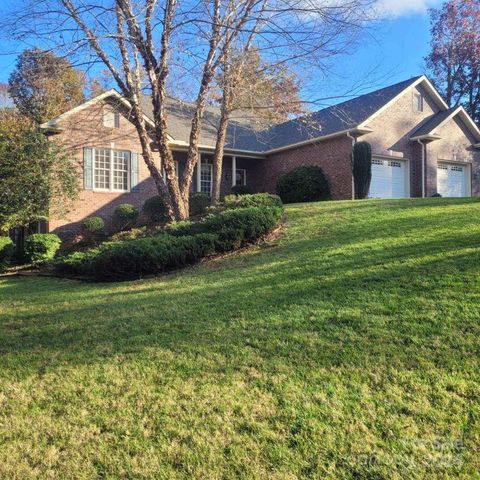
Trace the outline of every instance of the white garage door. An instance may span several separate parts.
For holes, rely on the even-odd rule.
[[[438,193],[445,197],[463,197],[467,196],[467,166],[458,164],[439,163],[437,166],[437,187]]]
[[[370,198],[403,198],[407,197],[407,180],[406,178],[407,170],[405,161],[374,158],[372,160],[372,176],[369,195]]]

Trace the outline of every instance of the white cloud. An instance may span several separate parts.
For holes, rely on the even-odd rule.
[[[429,8],[438,6],[441,2],[441,0],[378,0],[375,9],[378,17],[398,17],[413,14],[425,14]]]

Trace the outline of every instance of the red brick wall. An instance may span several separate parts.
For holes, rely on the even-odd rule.
[[[299,166],[308,165],[315,165],[321,167],[329,182],[333,199],[352,199],[352,185],[350,159],[352,148],[352,141],[346,135],[323,141],[270,155],[265,161],[257,163],[252,173],[258,180],[256,187],[257,191],[275,192],[276,182],[281,175]]]

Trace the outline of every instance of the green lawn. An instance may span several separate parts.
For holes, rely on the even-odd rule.
[[[334,202],[288,206],[285,233],[272,243],[167,276],[143,281],[115,284],[92,284],[42,277],[12,277],[0,279],[0,479],[50,478],[69,479],[113,478],[292,479],[373,479],[480,478],[480,201],[427,199],[395,201]]]

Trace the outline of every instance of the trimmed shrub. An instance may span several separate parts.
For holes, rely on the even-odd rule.
[[[105,224],[103,219],[98,216],[94,216],[96,217],[91,217],[86,219],[82,224],[82,231],[85,241],[90,242],[95,242],[98,236],[104,232]]]
[[[142,209],[143,213],[147,218],[149,223],[155,224],[167,220],[167,209],[164,201],[161,196],[157,195],[149,198],[145,201]]]
[[[82,229],[86,232],[93,234],[99,233],[104,230],[105,225],[104,221],[101,217],[97,216],[93,217],[90,217],[85,220],[82,225]]]
[[[135,279],[141,278],[145,275],[159,273],[192,264],[215,251],[215,235],[204,234],[193,237],[174,237],[167,235],[161,235],[154,237],[147,237],[121,243],[114,243],[100,251],[89,268],[93,270],[94,277],[98,280],[105,280],[109,281]]]
[[[442,195],[441,194],[437,192],[438,193],[433,194],[432,197],[442,197]]]
[[[189,235],[196,235],[204,233],[213,233],[217,235],[216,246],[216,251],[223,252],[232,250],[257,239],[267,233],[275,227],[280,220],[283,214],[283,208],[277,207],[247,207],[227,210],[216,215],[206,217],[203,221],[193,223],[179,222],[174,229],[170,230],[170,234],[178,236]]]
[[[100,250],[100,247],[96,248],[93,248],[86,251],[72,253],[68,255],[57,259],[54,264],[55,268],[59,273],[86,276],[93,276],[94,270],[94,262]]]
[[[34,264],[38,264],[53,259],[61,244],[60,238],[54,234],[34,234],[29,236],[25,239],[24,252],[27,262]]]
[[[109,240],[113,242],[121,241],[125,241],[132,240],[137,238],[147,236],[147,227],[140,227],[138,228],[134,228],[130,230],[118,232],[112,235]]]
[[[243,195],[229,195],[224,198],[224,203],[226,208],[232,208],[259,207],[265,206],[268,207],[282,207],[283,205],[281,200],[279,196],[266,193],[257,193],[259,194]]]
[[[276,188],[278,194],[284,203],[311,202],[311,201],[328,200],[330,197],[330,189],[329,184],[321,168],[317,166],[301,166],[290,171],[281,176],[278,180]]]
[[[6,269],[13,255],[14,251],[14,245],[10,237],[6,236],[0,236],[0,273],[3,273]]]
[[[231,191],[232,194],[237,195],[244,195],[253,194],[254,192],[252,188],[248,186],[244,185],[234,185],[236,186],[232,186]]]
[[[210,205],[210,199],[209,194],[197,192],[199,193],[194,193],[190,195],[189,200],[189,215],[191,217],[205,214],[208,206]]]
[[[59,259],[55,264],[58,272],[92,276],[96,279],[109,281],[135,279],[148,274],[158,273],[192,264],[211,253],[228,251],[253,241],[272,230],[281,218],[284,208],[276,206],[272,207],[263,206],[231,209],[215,215],[209,215],[199,222],[183,221],[167,226],[167,233],[120,242],[109,242],[87,252],[77,252]]]
[[[113,226],[116,231],[124,231],[132,228],[135,224],[138,218],[139,212],[137,208],[130,204],[126,203],[124,204],[119,204],[115,209],[113,215]]]
[[[353,172],[355,196],[356,199],[363,199],[367,198],[369,192],[372,174],[371,172],[372,156],[371,145],[367,142],[364,141],[355,143],[352,154],[353,160]]]

